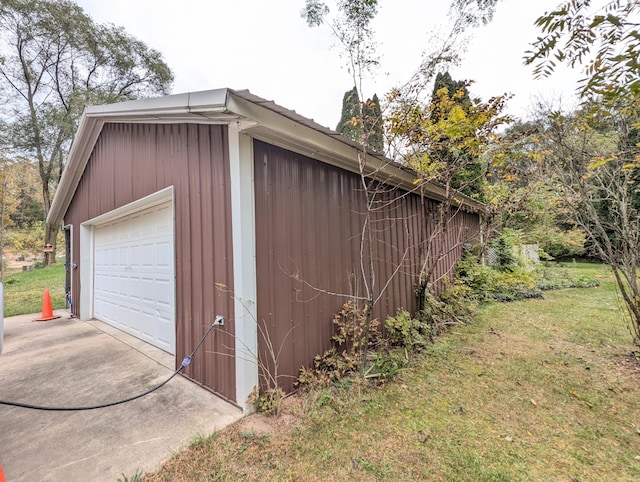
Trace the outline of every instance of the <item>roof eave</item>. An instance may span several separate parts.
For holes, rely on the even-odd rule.
[[[69,155],[49,211],[47,218],[48,224],[57,224],[61,222],[74,194],[79,180],[83,173],[94,146],[105,122],[96,118],[87,116],[85,109],[70,150]]]
[[[357,157],[362,154],[362,146],[340,134],[284,108],[271,101],[267,101],[256,96],[247,91],[229,91],[228,110],[256,121],[243,131],[255,137],[352,172],[360,173],[360,165]],[[435,183],[425,182],[418,187],[416,183],[417,175],[414,171],[378,153],[367,152],[362,174],[366,176],[394,186],[400,187],[408,191],[419,191],[430,198],[440,201],[446,200],[446,190]],[[485,208],[484,204],[461,193],[456,193],[454,199],[455,207],[462,207],[475,212],[483,212]]]
[[[105,123],[222,123],[250,121],[245,123],[243,129],[248,135],[359,174],[361,167],[357,157],[363,153],[359,144],[303,116],[244,90],[233,90],[225,88],[221,89],[181,94],[105,105],[87,107],[82,117],[60,182],[46,221],[53,224],[61,222],[70,203],[102,129]],[[366,153],[366,161],[362,165],[362,174],[375,179],[410,191],[416,189],[416,173],[377,153]],[[445,200],[445,190],[434,183],[424,183],[420,187],[423,194],[436,200]],[[458,205],[472,211],[481,212],[485,209],[483,204],[458,192],[456,196]]]
[[[81,118],[63,173],[47,217],[47,223],[54,224],[62,222],[66,210],[70,204],[78,184],[102,129],[105,123],[174,123],[178,122],[203,123],[228,123],[233,116],[228,115],[226,107],[229,90],[225,88],[193,93],[177,94],[168,96],[86,107]]]

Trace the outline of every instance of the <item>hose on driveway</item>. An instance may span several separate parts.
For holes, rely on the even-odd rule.
[[[190,355],[184,358],[179,368],[172,373],[169,377],[157,385],[137,395],[124,399],[97,405],[74,407],[66,407],[44,406],[19,402],[0,400],[0,405],[5,405],[35,410],[46,411],[79,411],[92,410],[110,407],[133,401],[141,398],[152,393],[161,388],[169,382],[185,368],[190,364],[193,357],[199,349],[216,324],[215,320],[208,329]]]

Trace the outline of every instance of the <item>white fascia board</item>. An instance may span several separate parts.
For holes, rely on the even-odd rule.
[[[101,120],[91,118],[83,114],[64,169],[47,217],[47,222],[53,224],[61,222],[66,210],[70,203],[78,184],[104,124]]]
[[[257,104],[238,97],[231,94],[228,100],[228,110],[241,116],[255,121],[256,125],[244,131],[257,138],[261,138],[267,142],[288,146],[297,152],[315,158],[322,156],[327,159],[322,160],[347,170],[357,172],[357,150],[337,139],[332,138],[322,133]]]
[[[219,89],[159,97],[111,104],[92,106],[85,108],[58,187],[47,218],[48,223],[61,222],[74,194],[103,126],[107,122],[140,123],[209,123],[226,124],[238,117],[227,113],[226,107],[229,89]]]
[[[118,218],[164,203],[168,201],[173,201],[174,197],[174,187],[171,185],[144,197],[136,200],[106,213],[104,213],[82,223],[88,225],[96,225],[103,224]]]
[[[219,89],[187,93],[177,94],[110,104],[92,106],[88,107],[86,111],[87,115],[98,116],[125,115],[129,116],[137,114],[151,113],[156,114],[164,114],[172,112],[208,112],[219,111],[226,106],[229,89]]]

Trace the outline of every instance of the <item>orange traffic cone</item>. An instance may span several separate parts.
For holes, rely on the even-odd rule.
[[[0,482],[6,482],[6,479],[3,472],[2,467],[0,464]]]
[[[41,317],[34,320],[35,321],[46,321],[56,319],[61,317],[53,314],[49,290],[45,288],[42,307],[42,313]]]

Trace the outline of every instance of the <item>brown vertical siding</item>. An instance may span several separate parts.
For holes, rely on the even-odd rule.
[[[276,351],[280,351],[278,362],[281,385],[288,391],[301,366],[310,364],[314,356],[328,348],[332,330],[332,317],[348,297],[335,294],[364,296],[360,259],[361,234],[366,210],[366,196],[359,176],[289,151],[255,140],[256,239],[257,301],[258,319]],[[420,267],[419,260],[428,247],[428,235],[434,228],[431,212],[438,208],[436,203],[416,195],[378,185],[374,189],[371,231],[374,242],[372,250],[376,279],[373,296],[381,296],[373,315],[382,318],[402,307],[412,311],[416,309],[415,290]],[[462,250],[457,239],[470,239],[480,231],[478,214],[458,212],[448,227],[442,259],[437,262],[435,279],[450,273]],[[263,364],[273,368],[272,357],[264,336],[259,336],[259,356]],[[369,250],[365,247],[365,270],[367,270]],[[389,286],[383,292],[383,287],[390,278]]]
[[[183,124],[170,125],[106,124],[100,136],[65,217],[65,223],[74,225],[74,245],[73,262],[80,267],[79,254],[79,227],[81,223],[169,186],[174,186],[175,204],[176,298],[176,365],[191,352],[217,314],[225,316],[227,323],[223,330],[209,337],[185,373],[188,377],[233,401],[235,397],[234,323],[233,300],[229,294],[216,288],[217,282],[233,290],[230,183],[227,128],[223,126]],[[74,277],[73,294],[79,311],[79,271]]]

